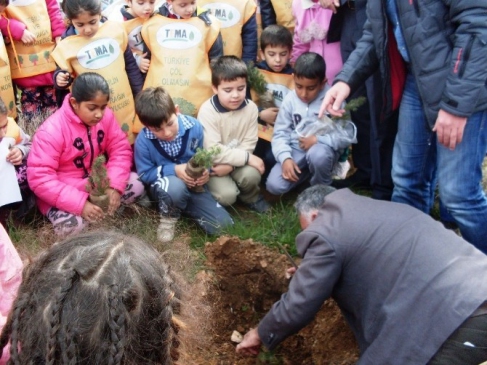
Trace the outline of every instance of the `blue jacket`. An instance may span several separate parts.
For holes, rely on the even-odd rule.
[[[161,177],[175,175],[175,165],[187,163],[194,154],[197,148],[203,148],[203,129],[199,121],[190,116],[178,114],[179,135],[184,130],[182,138],[182,146],[178,156],[172,157],[165,152],[161,146],[158,139],[149,139],[146,135],[146,128],[142,129],[135,142],[135,152],[134,156],[136,168],[141,181],[146,184],[151,184]],[[195,124],[191,128],[185,129],[183,122],[183,117]]]
[[[487,2],[467,0],[422,0],[400,1],[396,0],[399,21],[411,62],[410,67],[416,81],[426,117],[430,127],[434,126],[440,108],[451,114],[467,118],[474,112],[487,109]],[[334,81],[344,81],[354,90],[378,68],[382,74],[386,115],[392,110],[391,91],[391,76],[388,50],[389,24],[385,10],[385,0],[367,2],[367,19],[362,37],[341,71]]]

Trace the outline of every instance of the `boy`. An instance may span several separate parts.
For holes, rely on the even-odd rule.
[[[208,11],[197,8],[195,0],[168,0],[158,9],[158,13],[145,22],[142,28],[142,37],[151,55],[150,66],[148,70],[144,88],[162,86],[171,94],[174,101],[180,108],[183,114],[195,116],[201,104],[212,95],[210,61],[223,55],[223,46],[220,30],[220,23]]]
[[[207,189],[200,193],[193,192],[189,189],[196,186],[203,186],[208,182],[209,174],[206,170],[202,177],[196,180],[188,176],[185,170],[187,162],[194,154],[197,148],[203,148],[203,130],[200,123],[194,118],[180,114],[178,106],[174,104],[168,93],[161,87],[145,89],[139,93],[136,99],[136,112],[144,127],[138,136],[135,145],[135,162],[138,173],[142,182],[150,187],[150,195],[158,204],[158,210],[161,215],[160,224],[158,228],[158,239],[162,242],[167,242],[173,239],[175,225],[182,212],[195,220],[199,226],[209,234],[216,234],[222,227],[234,224],[231,217],[222,206],[217,203]]]
[[[328,88],[326,76],[326,65],[323,57],[313,52],[305,52],[298,58],[295,65],[294,76],[295,90],[287,95],[280,108],[274,128],[274,133],[271,144],[273,153],[277,161],[271,171],[267,180],[266,188],[271,194],[278,195],[283,194],[304,182],[310,177],[310,185],[321,184],[331,185],[332,180],[332,170],[341,154],[350,143],[350,138],[340,138],[334,134],[316,135],[301,138],[296,131],[299,123],[306,119],[316,120],[325,93]],[[353,129],[352,134],[356,134]]]
[[[259,123],[267,126],[272,130],[281,104],[285,96],[294,89],[293,69],[289,63],[293,44],[293,36],[285,26],[275,25],[271,25],[263,30],[260,39],[260,52],[262,61],[256,65],[262,75],[267,83],[267,89],[272,92],[275,106],[263,109],[259,108]],[[263,159],[267,175],[276,162],[272,153],[269,136],[261,134],[255,150],[255,154]],[[258,103],[257,97],[253,100]]]
[[[256,61],[258,48],[258,36],[256,14],[257,7],[254,0],[199,0],[199,5],[206,9],[209,9],[214,16],[221,22],[224,54],[237,56],[247,63]]]
[[[250,100],[246,99],[247,73],[247,66],[242,60],[234,56],[222,56],[212,64],[212,87],[215,94],[201,106],[198,117],[204,128],[204,147],[208,148],[216,145],[220,147],[222,152],[217,157],[211,170],[208,188],[218,202],[226,207],[236,202],[237,197],[252,210],[262,213],[268,210],[269,206],[260,193],[260,181],[265,169],[262,159],[252,153],[257,143],[258,133],[257,123],[258,113],[257,106]]]

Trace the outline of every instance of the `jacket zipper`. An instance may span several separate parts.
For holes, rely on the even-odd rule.
[[[471,49],[473,45],[474,40],[474,36],[470,36],[469,40],[465,49],[463,60],[462,64],[461,64],[459,72],[459,76],[460,78],[463,77],[464,71],[465,73],[466,66],[468,62],[471,51]]]
[[[89,168],[91,169],[93,163],[94,157],[94,149],[91,138],[91,129],[88,125],[87,128],[88,140],[89,142],[91,154],[90,159],[90,163]]]

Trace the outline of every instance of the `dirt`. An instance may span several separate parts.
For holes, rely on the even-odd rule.
[[[251,240],[240,240],[234,237],[221,237],[213,243],[208,243],[205,249],[207,269],[196,276],[208,283],[205,296],[211,307],[210,323],[211,339],[208,349],[200,353],[198,363],[210,365],[284,364],[325,364],[346,365],[355,363],[358,359],[358,350],[353,334],[345,322],[335,302],[331,299],[325,302],[315,320],[297,334],[290,337],[271,353],[262,350],[257,358],[240,356],[235,353],[236,344],[229,341],[234,330],[244,334],[251,328],[255,327],[265,314],[287,289],[289,282],[284,272],[291,265],[285,255]]]

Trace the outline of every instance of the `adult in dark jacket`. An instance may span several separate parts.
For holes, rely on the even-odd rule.
[[[321,112],[325,109],[333,115],[341,114],[340,103],[370,75],[378,68],[382,75],[385,115],[389,114],[400,101],[398,132],[394,147],[392,176],[394,184],[392,201],[409,204],[429,214],[434,201],[435,189],[438,181],[440,198],[455,221],[465,239],[487,254],[487,199],[481,188],[480,182],[482,177],[481,166],[487,150],[487,66],[487,3],[468,0],[413,0],[407,1],[384,0],[367,2],[367,19],[362,37],[340,73],[336,78],[337,82],[324,99]],[[405,70],[405,87],[401,82]]]
[[[357,195],[346,189],[336,191],[331,187],[316,185],[302,192],[297,200],[296,206],[303,231],[295,238],[298,251],[303,258],[290,283],[288,290],[260,322],[257,328],[248,332],[237,348],[238,353],[257,354],[262,343],[271,350],[287,337],[307,325],[313,318],[327,298],[332,297],[337,303],[356,337],[361,353],[358,365],[420,365],[425,364],[476,365],[487,359],[487,282],[484,277],[487,270],[487,256],[427,215],[407,205],[375,200]],[[457,346],[451,354],[451,346]],[[477,328],[473,332],[466,328]]]

